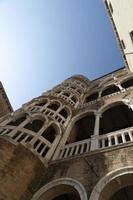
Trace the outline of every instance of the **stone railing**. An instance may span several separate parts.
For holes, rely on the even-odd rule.
[[[52,144],[44,138],[41,136],[37,138],[36,137],[36,133],[30,130],[25,129],[27,128],[22,128],[6,125],[8,126],[4,126],[0,127],[0,136],[5,137],[10,139],[17,144],[21,144],[27,148],[30,148],[31,151],[40,156],[40,158],[44,159],[45,156],[47,156],[48,151],[51,147]]]
[[[79,141],[81,142],[76,142],[71,144],[65,145],[65,146],[61,148],[59,155],[58,159],[59,158],[60,159],[73,156],[76,155],[77,155],[89,152],[90,150],[90,140],[86,139],[88,140]]]
[[[124,93],[133,89],[133,86],[129,87],[120,91],[115,92],[105,96],[97,98],[97,99],[91,101],[78,106],[78,108],[83,108],[96,103],[97,102],[101,100],[104,100],[117,95],[123,93]]]
[[[92,137],[91,139],[83,140],[82,141],[69,144],[66,145],[61,148],[57,157],[55,158],[58,159],[62,159],[67,158],[73,156],[80,155],[82,154],[91,152],[97,150],[105,149],[111,147],[118,146],[122,144],[133,142],[133,127],[129,127],[131,128],[128,128],[113,132],[103,135],[95,136],[97,137]]]
[[[116,145],[125,144],[123,143],[132,142],[133,140],[133,127],[125,129],[124,129],[117,131],[113,132],[100,136],[99,135],[98,142],[98,148],[102,148],[109,147]]]

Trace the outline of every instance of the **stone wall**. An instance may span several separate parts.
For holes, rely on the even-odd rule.
[[[45,168],[39,159],[35,156],[28,150],[20,144],[16,146],[16,145],[13,144],[8,142],[7,140],[0,138],[0,167],[0,200],[27,200],[31,199],[34,188],[39,187],[40,181],[41,178],[43,173],[45,172]]]
[[[133,147],[132,145],[127,147],[116,149],[115,149],[108,151],[99,152],[94,154],[88,155],[84,155],[84,156],[65,160],[51,163],[48,170],[41,180],[41,187],[54,180],[61,178],[66,178],[64,177],[72,178],[78,181],[84,186],[86,190],[88,195],[88,200],[89,198],[91,193],[98,181],[108,173],[119,168],[133,165],[133,157],[132,155],[133,151]]]

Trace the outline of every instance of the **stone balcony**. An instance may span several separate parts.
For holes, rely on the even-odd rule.
[[[82,155],[86,153],[89,153],[100,150],[107,150],[111,148],[123,146],[123,145],[132,143],[133,141],[133,127],[129,127],[131,128],[128,128],[116,131],[102,135],[97,136],[93,137],[93,135],[91,139],[82,140],[82,141],[69,144],[66,145],[62,147],[61,148],[58,154],[54,159],[57,160],[68,158],[75,156]]]

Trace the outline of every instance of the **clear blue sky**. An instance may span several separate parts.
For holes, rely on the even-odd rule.
[[[5,88],[12,105],[14,109],[18,108],[24,103],[46,91],[70,76],[77,74],[82,74],[91,79],[94,79],[105,74],[122,67],[124,65],[108,18],[103,5],[103,0],[0,0],[0,78]]]

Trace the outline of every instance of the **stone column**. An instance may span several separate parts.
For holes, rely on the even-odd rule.
[[[133,101],[132,97],[127,97],[129,98],[124,98],[123,101],[123,103],[129,107],[130,110],[131,108],[133,112]]]
[[[91,136],[91,151],[98,149],[98,141],[99,131],[100,121],[101,113],[98,112],[96,113],[95,114],[96,117],[95,120],[94,135]]]

